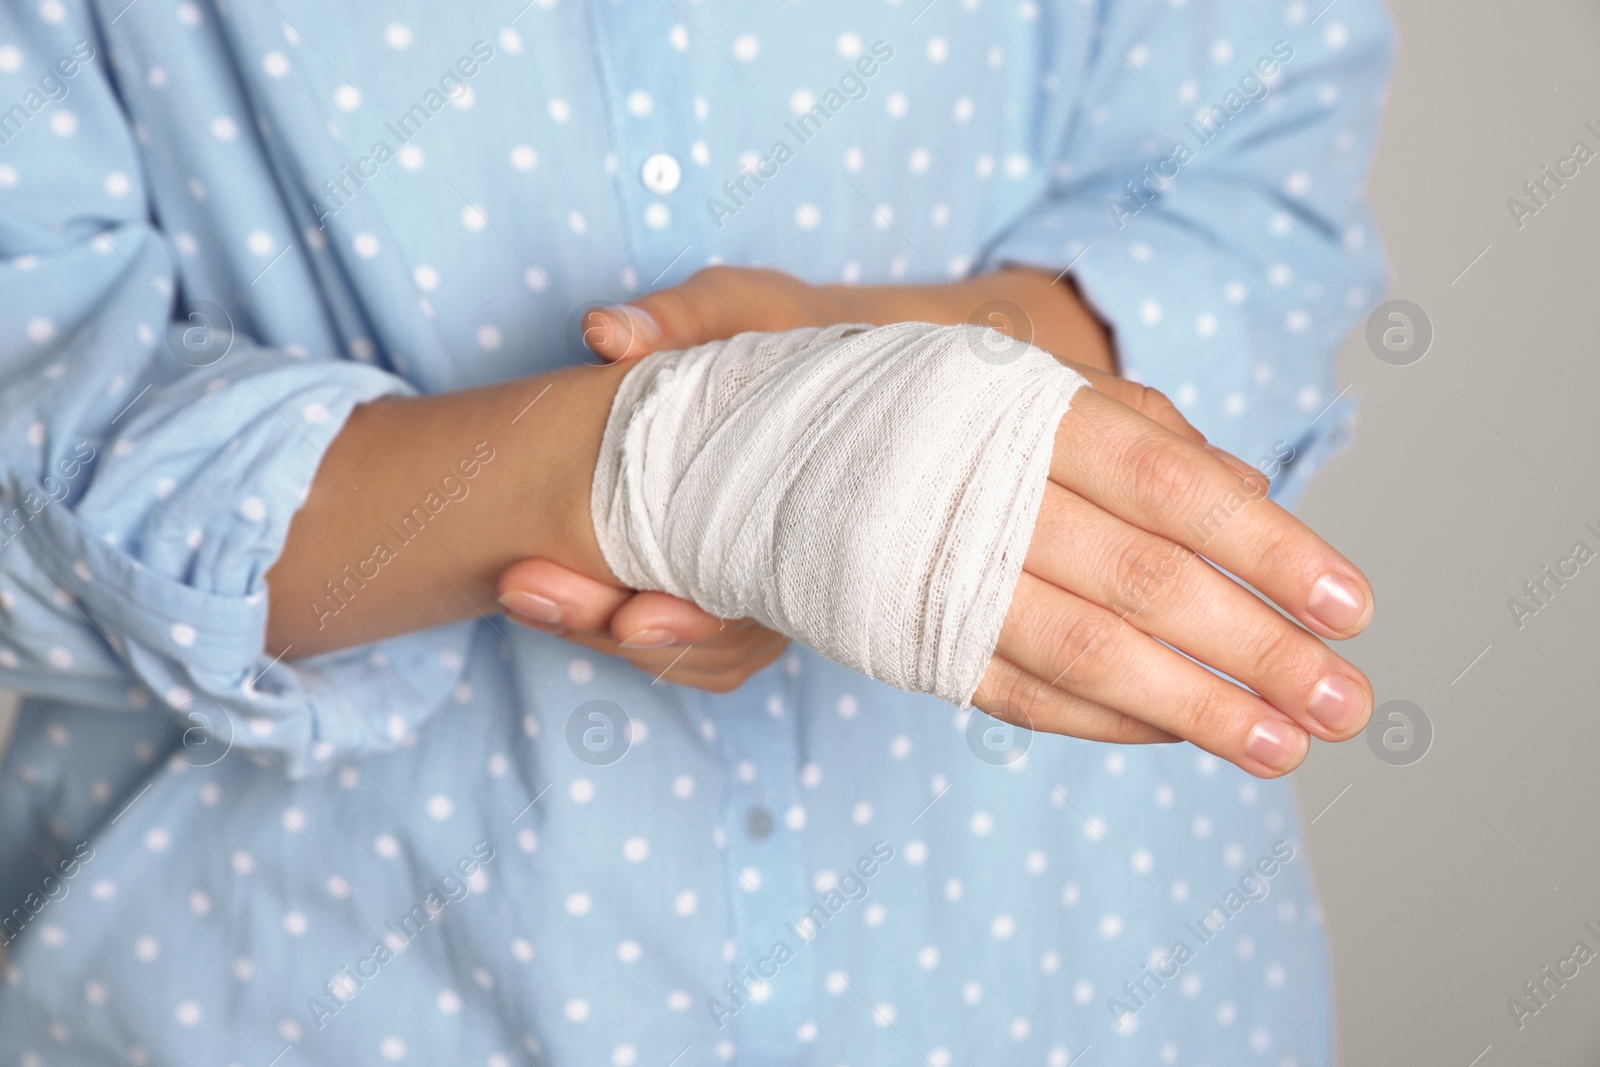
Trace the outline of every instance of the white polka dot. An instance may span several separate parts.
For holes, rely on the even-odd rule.
[[[574,1023],[583,1023],[589,1016],[590,1010],[588,1002],[580,998],[574,998],[567,1001],[563,1008],[563,1013],[568,1020]]]
[[[363,232],[355,235],[352,240],[352,246],[357,255],[365,259],[371,259],[377,255],[380,249],[380,243],[374,234]]]
[[[488,216],[482,208],[476,205],[468,205],[461,210],[460,219],[462,226],[471,232],[480,232],[488,225]]]
[[[236,139],[238,135],[238,126],[233,118],[226,116],[218,116],[210,122],[210,131],[212,136],[221,141],[230,142]]]
[[[186,1000],[177,1005],[175,1011],[175,1018],[179,1025],[186,1028],[192,1028],[198,1025],[202,1017],[202,1011],[200,1005],[192,1000]]]
[[[795,225],[803,230],[815,230],[820,222],[820,211],[816,205],[807,203],[799,206],[795,212]]]
[[[274,50],[265,54],[262,59],[262,66],[265,73],[272,78],[281,78],[287,74],[290,68],[289,60],[281,53]]]
[[[345,84],[337,88],[334,95],[334,100],[336,107],[343,111],[353,111],[360,107],[362,97],[360,91],[353,85]]]
[[[527,145],[518,145],[513,147],[509,157],[514,168],[520,171],[528,171],[534,169],[538,163],[538,154],[533,148]]]
[[[648,858],[650,849],[648,841],[641,837],[631,837],[625,841],[622,849],[624,857],[629,861],[635,863],[640,863]]]
[[[240,514],[246,519],[253,522],[258,522],[265,519],[267,512],[265,503],[259,496],[249,496],[242,501],[239,508]]]
[[[550,99],[548,106],[548,112],[553,121],[564,124],[571,116],[571,107],[569,103],[560,97]]]
[[[385,1059],[391,1061],[398,1061],[406,1057],[408,1049],[404,1041],[395,1035],[384,1038],[379,1045],[380,1055]]]
[[[387,26],[384,32],[384,38],[387,45],[396,50],[404,50],[412,44],[413,34],[410,28],[405,24],[396,22]]]
[[[307,932],[309,924],[306,915],[299,911],[290,911],[284,915],[282,922],[283,930],[292,936],[302,936]]]
[[[734,57],[740,61],[748,63],[753,61],[760,55],[760,40],[752,34],[743,34],[734,39],[732,49]]]
[[[70,137],[76,133],[78,126],[78,121],[74,112],[64,108],[60,108],[53,113],[50,120],[51,131],[61,137]],[[213,123],[213,132],[217,129]]]
[[[698,905],[698,895],[691,890],[685,890],[677,894],[674,903],[674,909],[679,916],[688,917],[696,912]]]
[[[569,787],[569,794],[574,803],[585,804],[592,800],[596,791],[592,781],[585,778],[578,778],[573,781]]]
[[[627,95],[626,102],[627,109],[634,117],[641,118],[648,116],[652,113],[654,106],[653,98],[649,93],[642,90],[634,90]]]

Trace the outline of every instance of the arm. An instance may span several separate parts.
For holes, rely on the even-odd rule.
[[[623,367],[579,367],[489,387],[436,396],[385,398],[357,409],[329,447],[302,509],[294,517],[281,555],[266,577],[271,591],[267,639],[268,653],[311,656],[496,611],[495,576],[515,561],[533,553],[600,580],[614,581],[595,543],[589,516],[589,484],[605,419]]]
[[[175,165],[175,153],[142,155],[90,14],[81,0],[71,0],[59,21],[0,5],[0,39],[16,46],[28,66],[11,76],[18,85],[53,70],[67,87],[76,133],[60,137],[44,110],[6,138],[0,249],[0,686],[124,713],[155,706],[254,760],[301,775],[337,759],[392,747],[447,701],[460,676],[472,627],[423,629],[370,646],[290,664],[265,650],[269,592],[266,579],[326,452],[361,405],[414,392],[368,341],[351,360],[352,336],[317,311],[339,247],[294,240],[309,223],[273,186],[266,148],[246,122],[224,157],[183,163],[209,166],[208,209],[220,222],[218,236],[168,235],[156,220],[171,215],[142,177]],[[248,114],[232,72],[220,67],[190,71],[185,89],[215,114]],[[228,246],[229,224],[258,227],[291,244],[264,275],[241,245]],[[208,329],[187,317],[204,300],[213,325],[238,329]]]

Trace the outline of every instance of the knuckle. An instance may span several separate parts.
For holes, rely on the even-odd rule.
[[[1183,417],[1174,403],[1164,392],[1153,387],[1141,386],[1135,397],[1134,409],[1149,418],[1159,422],[1167,423],[1175,419],[1183,422]]]
[[[1036,715],[1032,713],[1042,705],[1045,683],[1025,670],[1014,670],[1006,673],[998,685],[995,697],[997,705],[987,713],[1002,721],[1031,728]]]
[[[1249,540],[1253,547],[1251,559],[1258,574],[1290,573],[1287,569],[1291,563],[1304,555],[1294,529],[1282,523],[1269,523]]]
[[[1054,648],[1054,668],[1065,679],[1070,678],[1084,685],[1095,687],[1105,683],[1114,669],[1116,634],[1122,623],[1115,616],[1099,611],[1089,611],[1065,622],[1059,629]]]
[[[1110,727],[1110,739],[1113,743],[1126,744],[1135,743],[1144,739],[1149,729],[1149,725],[1125,713],[1113,712]]]
[[[1229,726],[1234,715],[1220,682],[1213,684],[1209,681],[1200,685],[1194,693],[1183,704],[1177,716],[1177,734],[1193,742],[1202,739],[1219,739],[1230,735]]]
[[[1186,510],[1195,503],[1203,483],[1200,470],[1195,462],[1187,443],[1164,434],[1160,435],[1151,434],[1131,447],[1129,453],[1133,476],[1132,485],[1135,506],[1147,514],[1171,513],[1174,508]]]
[[[1168,594],[1168,587],[1177,579],[1180,562],[1179,546],[1142,535],[1133,535],[1117,551],[1112,570],[1114,585],[1111,591],[1113,609],[1123,615],[1137,614],[1149,608],[1160,597]]]
[[[1304,664],[1307,647],[1300,635],[1275,620],[1266,633],[1260,635],[1251,643],[1246,660],[1254,684],[1268,679],[1279,680],[1298,677],[1305,673]],[[1259,691],[1262,685],[1252,684]]]

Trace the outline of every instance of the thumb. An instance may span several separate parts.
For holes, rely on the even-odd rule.
[[[592,309],[583,319],[583,339],[595,353],[612,362],[644,356],[653,352],[687,348],[760,327],[757,318],[771,301],[761,299],[759,273],[739,268],[712,267],[697,272],[680,284],[650,293],[630,302]]]

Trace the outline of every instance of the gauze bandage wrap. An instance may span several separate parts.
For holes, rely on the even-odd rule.
[[[878,328],[849,325],[740,336],[688,350],[648,356],[625,376],[611,410],[593,482],[592,514],[599,545],[612,571],[631,588],[669,592],[723,618],[751,617],[831,658],[890,685],[968,705],[993,652],[1026,554],[1044,490],[1058,424],[1084,379],[1044,352],[980,327],[907,323]]]

